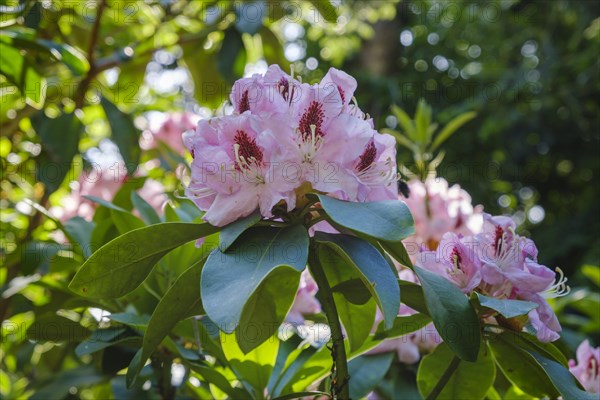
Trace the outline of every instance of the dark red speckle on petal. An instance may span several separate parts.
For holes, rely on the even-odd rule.
[[[254,159],[259,164],[261,164],[263,159],[263,154],[261,150],[258,146],[255,139],[250,137],[246,132],[242,130],[238,130],[234,138],[234,143],[239,145],[239,156],[244,158],[248,162]],[[236,168],[239,169],[239,165],[236,165]]]
[[[363,171],[372,165],[375,160],[377,153],[373,140],[371,140],[360,157],[357,165],[357,169],[359,172]]]
[[[299,129],[304,139],[310,138],[312,134],[310,126],[313,125],[316,127],[315,132],[316,135],[321,137],[325,134],[322,130],[322,126],[324,118],[323,104],[316,101],[312,101],[305,111],[300,120]]]
[[[246,111],[249,111],[250,109],[249,97],[248,90],[245,90],[242,95],[240,101],[238,105],[238,109],[240,114]]]

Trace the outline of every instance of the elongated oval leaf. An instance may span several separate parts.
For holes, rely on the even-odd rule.
[[[555,398],[558,396],[558,392],[553,385],[541,366],[530,353],[507,340],[505,337],[498,335],[488,342],[493,352],[495,360],[508,380],[528,394],[537,397],[546,397]]]
[[[578,383],[573,375],[563,366],[558,363],[543,356],[538,353],[531,351],[527,352],[538,362],[550,379],[558,391],[562,395],[563,399],[592,400],[598,400],[598,394],[590,393],[583,390],[578,386]]]
[[[167,253],[173,249],[185,243],[217,232],[219,228],[206,224],[170,223],[161,223],[133,230],[111,241],[97,251],[84,263],[71,282],[69,288],[73,291],[85,297],[100,298],[115,298],[123,296],[138,287],[144,280],[158,261]]]
[[[461,292],[459,288],[444,278],[431,272],[415,266],[414,270],[420,280],[425,297],[426,304],[435,326],[441,336],[459,358],[468,361],[475,361],[479,352],[480,342],[480,324],[476,313],[465,295]]]
[[[490,352],[486,348],[482,348],[476,362],[470,362],[460,361],[444,388],[439,394],[438,399],[471,399],[475,400],[484,398],[495,379],[495,364]],[[442,343],[431,354],[424,357],[419,367],[417,378],[417,383],[421,394],[425,399],[436,386],[444,373],[450,364],[454,356],[453,352],[446,343]]]
[[[225,252],[234,242],[239,236],[249,228],[256,224],[261,218],[261,214],[257,211],[244,218],[242,218],[222,228],[219,238],[219,247],[220,251]]]
[[[511,318],[523,315],[525,315],[539,305],[533,302],[518,300],[502,300],[493,298],[477,293],[476,295],[480,305],[492,309],[496,311],[506,318]]]
[[[370,334],[376,315],[376,304],[371,293],[361,278],[361,273],[355,268],[349,267],[348,258],[340,254],[329,245],[321,245],[318,250],[319,261],[326,275],[328,283],[333,288],[333,295],[339,317],[344,327],[349,344],[350,352],[360,348]],[[352,297],[350,292],[358,292],[358,299]],[[353,300],[365,300],[361,302]]]
[[[140,133],[134,124],[131,116],[123,112],[107,98],[101,97],[101,104],[105,112],[112,131],[111,139],[115,142],[125,163],[128,175],[133,175],[138,165],[141,153],[139,145],[139,137]]]
[[[393,200],[377,202],[365,202],[365,203],[342,201],[325,195],[317,195],[322,207],[330,218],[336,223],[351,230],[359,232],[379,240],[397,242],[413,234],[414,232],[414,220],[408,208],[405,203],[399,200]]]
[[[305,268],[308,255],[308,234],[305,228],[301,226],[293,226],[285,228],[257,227],[248,230],[224,253],[217,249],[210,254],[202,271],[201,288],[202,303],[208,315],[220,329],[228,333],[233,332],[239,323],[242,311],[251,296],[267,276],[274,270],[281,267],[294,269],[298,274]]]
[[[359,274],[359,276],[374,298],[382,311],[388,329],[392,327],[394,319],[398,313],[400,305],[400,289],[397,282],[397,278],[391,270],[383,256],[370,244],[366,241],[356,237],[345,235],[328,234],[318,231],[315,235],[315,241],[329,245],[339,256],[346,260],[347,265],[354,268]]]
[[[198,262],[186,270],[182,274],[169,289],[159,303],[153,313],[149,321],[143,338],[142,347],[141,362],[137,365],[141,369],[145,362],[155,349],[169,333],[177,323],[191,316],[203,314],[204,311],[201,305],[199,287],[198,283],[201,275],[201,262]],[[139,373],[139,369],[135,374],[129,373],[127,377],[127,384],[130,386]]]

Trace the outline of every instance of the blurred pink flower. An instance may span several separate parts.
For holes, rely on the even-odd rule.
[[[569,370],[574,375],[584,388],[587,391],[593,393],[600,393],[600,347],[593,348],[586,338],[579,346],[576,353],[577,361],[573,360],[569,360]]]
[[[72,184],[72,191],[61,199],[58,206],[52,207],[51,211],[55,215],[63,222],[77,216],[81,217],[91,222],[97,205],[83,196],[89,196],[96,197],[108,201],[112,201],[116,193],[122,186],[126,182],[127,174],[125,167],[122,163],[116,163],[108,167],[102,168],[92,168],[91,170],[82,172],[77,181]],[[158,181],[151,179],[146,179],[145,183],[137,193],[143,198],[154,208],[159,212],[167,199],[165,194],[163,185]]]
[[[183,155],[185,148],[182,138],[182,134],[189,130],[195,129],[200,117],[190,112],[173,112],[164,114],[165,119],[155,126],[151,126],[149,130],[145,132],[140,140],[140,146],[145,150],[156,148],[159,141],[167,145],[179,154]]]
[[[300,325],[304,324],[304,316],[314,314],[321,312],[321,305],[315,296],[318,290],[316,283],[306,268],[301,274],[300,285],[293,304],[286,318],[286,321],[295,325]]]
[[[404,200],[411,211],[415,222],[415,235],[405,240],[415,250],[424,245],[431,250],[435,250],[443,235],[447,232],[453,232],[457,234],[472,235],[481,232],[483,222],[481,206],[473,207],[470,195],[457,184],[450,187],[445,179],[438,177],[427,179],[424,183],[416,179],[409,181],[410,196]]]

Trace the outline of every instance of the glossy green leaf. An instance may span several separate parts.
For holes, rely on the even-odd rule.
[[[135,126],[131,116],[123,112],[114,104],[109,100],[102,96],[101,104],[105,112],[112,131],[111,138],[116,144],[125,163],[128,175],[133,175],[138,166],[141,153],[139,142],[140,131]]]
[[[148,225],[160,223],[161,221],[155,209],[135,191],[131,191],[131,200],[134,207],[139,213],[143,221]]]
[[[202,272],[201,287],[202,302],[208,315],[220,329],[228,333],[233,332],[239,323],[242,315],[242,311],[252,295],[270,273],[279,268],[289,269],[295,274],[299,275],[306,265],[308,253],[308,234],[305,228],[301,226],[292,226],[285,228],[257,227],[249,229],[224,253],[216,249],[209,256]],[[277,299],[284,304],[293,299],[296,293],[292,292],[282,299]],[[282,321],[272,320],[271,325]],[[228,301],[222,301],[225,295]]]
[[[220,338],[223,351],[231,367],[248,391],[254,392],[255,397],[263,396],[263,391],[267,387],[269,378],[275,364],[279,345],[279,341],[276,337],[272,337],[250,352],[245,354],[238,345],[235,335],[221,332]]]
[[[432,111],[430,106],[421,98],[418,103],[417,108],[415,114],[415,122],[417,135],[415,140],[419,143],[424,144],[428,143],[430,137],[429,129],[431,122]]]
[[[366,340],[370,333],[376,317],[376,303],[371,294],[361,279],[360,272],[355,268],[350,268],[346,257],[340,254],[330,246],[319,246],[318,254],[319,260],[327,278],[328,284],[334,288],[333,296],[340,319],[344,327],[348,341],[350,351],[358,349]],[[347,291],[357,292],[366,294],[366,302],[349,301]],[[344,287],[344,284],[353,284],[349,287]]]
[[[313,7],[314,7],[313,11],[318,11],[318,12],[324,20],[331,23],[335,23],[337,20],[337,11],[329,0],[309,0]],[[316,18],[316,16],[313,17]]]
[[[409,209],[403,201],[395,200],[376,202],[367,202],[363,203],[342,201],[325,195],[316,195],[328,216],[336,223],[351,230],[359,232],[379,240],[397,242],[413,234],[414,232],[414,221]]]
[[[51,194],[59,188],[70,168],[73,158],[78,152],[78,145],[80,136],[83,130],[83,126],[79,118],[72,113],[64,113],[53,119],[46,116],[43,112],[39,112],[31,119],[32,125],[36,132],[39,136],[42,143],[42,151],[38,158],[38,162],[37,179],[45,184],[47,194]]]
[[[234,28],[230,28],[225,30],[221,48],[216,58],[217,66],[223,77],[228,81],[232,83],[243,75],[244,67],[246,63],[246,52],[240,32]]]
[[[124,212],[118,211],[111,209],[110,214],[112,220],[117,228],[120,235],[124,234],[133,230],[143,228],[145,225],[143,221],[129,212]]]
[[[533,351],[529,351],[529,353],[540,365],[548,376],[555,387],[565,400],[573,399],[582,400],[598,400],[598,394],[590,393],[581,389],[576,379],[569,371],[566,367]]]
[[[275,334],[279,326],[284,319],[291,307],[298,289],[300,276],[297,270],[290,268],[277,268],[269,273],[252,294],[244,306],[240,318],[239,323],[235,331],[238,344],[242,350],[246,353],[252,350]]]
[[[200,261],[189,268],[181,275],[169,289],[161,300],[151,316],[143,338],[142,352],[140,360],[140,366],[149,358],[152,353],[175,326],[179,322],[192,316],[199,315],[204,313],[200,299],[199,283],[202,268]],[[128,388],[133,384],[132,378],[138,374],[128,374],[127,379]]]
[[[504,299],[506,300],[497,299],[476,293],[477,298],[480,305],[492,309],[496,311],[506,318],[511,318],[528,314],[532,310],[539,306],[537,303],[527,301]]]
[[[467,112],[456,117],[446,124],[442,130],[436,136],[431,146],[431,150],[434,151],[440,146],[455,133],[458,129],[471,120],[476,117],[476,112]]]
[[[412,262],[408,253],[403,243],[402,242],[398,242],[380,241],[380,244],[384,250],[402,265],[411,268],[413,267]]]
[[[240,219],[222,228],[219,239],[219,247],[220,251],[225,252],[234,242],[239,236],[249,228],[256,224],[261,218],[260,212],[256,211],[258,212],[254,212],[248,216]]]
[[[162,223],[149,226],[131,231],[113,240],[98,250],[84,263],[71,282],[68,288],[85,297],[100,298],[113,298],[120,297],[132,291],[142,283],[157,262],[168,252],[185,243],[217,232],[218,228],[205,224],[169,223]]]
[[[424,269],[415,266],[414,270],[421,283],[425,297],[426,304],[435,326],[440,335],[460,359],[468,361],[475,361],[479,352],[480,342],[480,326],[477,314],[466,297],[457,286],[440,276]]]
[[[528,351],[538,353],[545,357],[558,362],[564,366],[568,365],[567,357],[553,344],[540,342],[535,336],[525,332],[519,332],[508,330],[506,330],[498,334],[502,339],[516,346]]]
[[[392,105],[391,109],[393,114],[399,120],[400,126],[404,131],[404,132],[413,143],[416,139],[417,133],[416,128],[412,120],[408,114],[402,109],[396,105]]]
[[[544,370],[532,355],[525,350],[508,341],[505,337],[499,335],[492,338],[489,342],[489,347],[492,349],[495,360],[508,380],[525,392],[536,397],[542,397],[547,396],[553,398],[558,397],[558,392],[551,382]]]
[[[439,394],[438,399],[471,399],[475,400],[484,398],[495,379],[496,371],[493,357],[487,347],[483,346],[475,362],[460,361],[444,388]],[[417,376],[417,383],[421,394],[424,398],[428,396],[436,386],[450,364],[455,354],[446,343],[442,343],[430,354],[424,357],[420,364]]]
[[[41,109],[45,101],[47,84],[45,78],[39,74],[27,58],[20,53],[19,49],[8,45],[0,41],[0,73],[5,76],[7,80],[19,88],[21,95],[32,108]]]
[[[94,223],[88,221],[78,216],[77,216],[65,221],[62,228],[69,233],[69,237],[74,238],[77,242],[71,244],[80,246],[81,252],[85,258],[90,256],[92,252],[91,243],[91,236],[95,227]]]
[[[90,335],[90,331],[77,322],[62,316],[57,315],[53,313],[49,313],[37,317],[33,323],[28,327],[26,332],[28,339],[38,341],[45,341],[60,342],[65,341],[70,342],[83,340]]]
[[[414,283],[405,281],[399,280],[399,284],[401,289],[401,302],[405,304],[411,308],[417,311],[426,315],[431,315],[426,305],[423,290],[421,286]]]
[[[394,357],[394,352],[380,354],[363,356],[355,358],[348,363],[348,370],[351,377],[349,382],[350,396],[354,399],[359,399],[366,396],[381,382],[389,368]]]
[[[377,303],[382,312],[388,328],[392,326],[394,319],[398,313],[400,302],[400,289],[397,282],[397,277],[392,272],[383,256],[370,244],[366,241],[354,236],[329,234],[321,232],[317,232],[314,237],[316,241],[331,247],[345,262],[346,266],[353,267],[359,274],[359,276]]]
[[[372,337],[376,340],[390,339],[403,336],[421,329],[432,321],[430,317],[421,313],[405,316],[398,316],[394,321],[392,328],[386,330],[383,323],[380,323],[376,331]]]

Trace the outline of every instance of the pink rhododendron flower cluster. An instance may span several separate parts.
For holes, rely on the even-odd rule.
[[[538,339],[543,342],[549,342],[558,339],[561,328],[558,320],[546,299],[566,294],[569,290],[561,270],[557,268],[560,279],[555,283],[557,273],[537,262],[537,249],[532,240],[520,236],[515,233],[515,224],[511,218],[503,216],[491,216],[485,213],[483,231],[475,236],[465,236],[451,232],[445,234],[435,251],[424,250],[418,255],[417,265],[443,276],[458,286],[466,294],[476,291],[488,296],[501,299],[519,299],[537,303],[538,307],[529,312],[529,322],[536,331]],[[514,327],[523,328],[522,321],[504,321]]]
[[[578,380],[586,391],[593,393],[600,393],[600,347],[593,348],[587,339],[579,345],[576,354],[577,361],[573,360],[569,360],[569,370]]]
[[[418,248],[425,246],[430,250],[435,250],[443,235],[448,232],[453,232],[457,234],[470,235],[476,234],[481,232],[483,222],[482,211],[482,206],[473,207],[470,195],[457,184],[450,186],[446,180],[440,177],[426,179],[425,183],[413,178],[408,183],[410,194],[409,198],[403,198],[410,210],[415,222],[415,234],[404,241],[409,254],[415,254]]]
[[[205,212],[204,219],[214,225],[223,226],[249,214],[258,208],[264,217],[271,218],[274,205],[284,205],[290,212],[308,189],[313,189],[344,200],[355,201],[371,201],[396,199],[398,195],[394,137],[376,132],[372,121],[351,100],[357,85],[355,79],[343,72],[332,68],[319,83],[309,85],[285,73],[277,66],[270,66],[264,76],[256,74],[251,77],[238,80],[234,85],[230,98],[235,112],[230,115],[200,121],[196,131],[184,134],[184,143],[194,158],[191,167],[191,180],[185,192]]]

